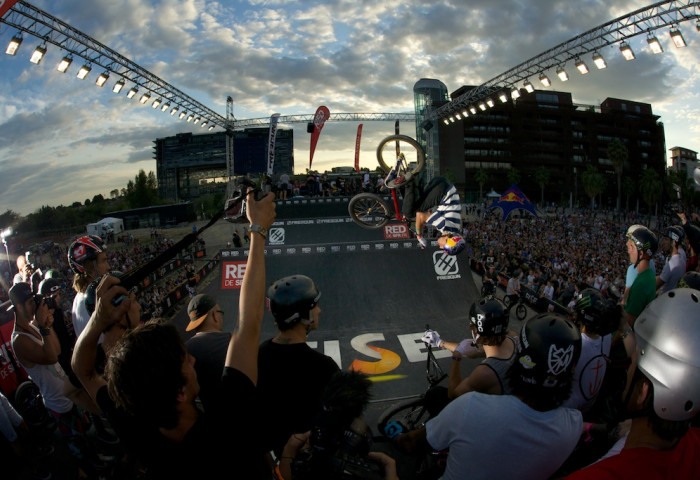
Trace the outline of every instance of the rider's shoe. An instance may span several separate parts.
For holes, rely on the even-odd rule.
[[[386,182],[387,188],[394,189],[403,185],[411,180],[412,176],[413,175],[409,172],[408,172],[404,175],[398,176],[397,178],[392,180],[388,182]]]

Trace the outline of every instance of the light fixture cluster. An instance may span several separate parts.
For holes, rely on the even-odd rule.
[[[487,97],[464,109],[461,113],[443,119],[443,124],[448,125],[469,116],[469,112],[474,116],[479,110],[485,111],[495,105],[493,98]],[[507,103],[509,93],[511,99],[515,100],[521,96],[520,88],[513,86],[498,93],[497,98],[503,103]],[[669,33],[674,45],[678,48],[686,47],[687,44],[679,29],[674,24]],[[649,34],[647,42],[653,54],[663,53],[663,48],[657,37]],[[625,60],[632,60],[636,58],[634,52],[627,42],[622,41],[619,48]],[[598,51],[593,51],[592,60],[597,69],[605,69],[607,65],[606,61]],[[581,58],[577,57],[574,62],[576,68],[580,74],[585,75],[590,71],[587,65]],[[557,76],[563,83],[570,78],[563,65],[559,65],[556,69]],[[539,75],[539,82],[546,88],[552,86],[551,79],[542,71]],[[525,89],[528,93],[532,93],[535,89],[532,83],[527,78],[523,83],[521,88]],[[700,20],[695,27],[700,33]]]
[[[186,111],[182,110],[176,105],[171,108],[171,104],[167,99],[157,98],[150,104],[154,110],[160,107],[162,112],[170,111],[170,115],[174,116],[179,112],[179,119],[187,118],[187,122],[191,122],[196,125],[201,123],[201,127],[209,126],[208,130],[212,130],[216,127],[210,121],[192,113],[188,115]],[[5,52],[8,55],[16,55],[19,48],[23,41],[22,33],[18,32],[11,40],[8,45]],[[35,48],[30,58],[30,63],[39,64],[43,59],[47,50],[46,43],[43,42]],[[66,73],[73,62],[73,58],[72,54],[68,54],[61,59],[56,68],[60,73]],[[76,75],[78,79],[83,80],[89,75],[92,70],[92,65],[88,62],[79,68]],[[110,72],[107,70],[99,74],[95,82],[98,87],[104,87],[110,76]],[[123,90],[126,85],[126,81],[123,77],[118,79],[113,86],[112,90],[115,94],[119,94]],[[130,99],[134,98],[139,91],[138,85],[136,85],[127,91],[126,97]],[[140,104],[146,104],[151,100],[150,92],[146,92],[139,97]]]

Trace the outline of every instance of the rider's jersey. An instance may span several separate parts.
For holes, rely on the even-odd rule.
[[[461,203],[459,195],[455,187],[442,177],[436,177],[429,182],[420,198],[418,210],[422,212],[432,212],[426,223],[433,226],[438,230],[444,233],[451,233],[457,235],[461,233]]]
[[[508,395],[512,393],[507,377],[507,373],[510,367],[513,363],[515,359],[517,351],[517,345],[518,339],[515,337],[507,336],[504,341],[511,341],[514,345],[513,354],[507,359],[492,357],[488,357],[480,363],[487,366],[493,370],[497,377],[501,386],[503,395]]]

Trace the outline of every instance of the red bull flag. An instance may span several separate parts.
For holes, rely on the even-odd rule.
[[[360,146],[361,136],[363,124],[359,124],[358,126],[356,139],[355,152],[355,162],[354,167],[357,173],[360,173],[359,160]]]
[[[310,153],[310,161],[309,168],[310,170],[317,142],[325,122],[330,116],[330,113],[328,108],[324,106],[320,106],[317,110],[314,117],[313,124],[313,131],[311,136]]]
[[[498,200],[488,207],[488,210],[497,209],[497,208],[502,210],[502,220],[506,220],[510,214],[517,210],[525,210],[537,217],[536,207],[531,203],[526,195],[513,183],[503,194]]]
[[[0,18],[4,16],[9,10],[18,0],[0,0]]]

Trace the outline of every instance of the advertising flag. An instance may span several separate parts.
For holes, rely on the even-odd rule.
[[[0,0],[0,18],[4,16],[7,11],[19,0]]]
[[[311,166],[317,142],[325,122],[330,116],[329,109],[325,106],[320,106],[317,110],[314,117],[313,124],[313,131],[311,136],[310,153],[310,162],[309,167],[311,170]]]
[[[275,112],[270,118],[269,136],[268,143],[268,155],[267,174],[271,176],[273,172],[275,152],[274,153],[275,141],[278,121],[280,114]]]
[[[361,139],[361,135],[363,124],[359,124],[358,126],[356,139],[355,152],[355,163],[354,165],[356,172],[360,173],[359,162],[360,145]]]

